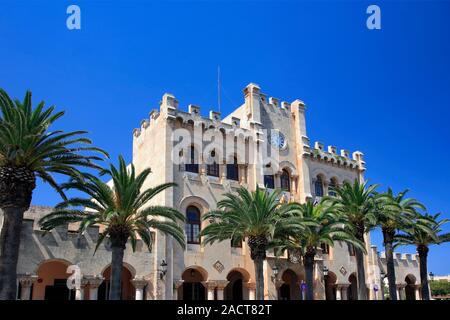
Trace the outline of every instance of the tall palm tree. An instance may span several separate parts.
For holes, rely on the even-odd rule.
[[[421,282],[421,291],[423,300],[430,300],[430,295],[428,282],[427,259],[430,245],[450,242],[450,233],[446,233],[442,234],[442,226],[450,220],[446,219],[439,220],[440,214],[431,215],[427,214],[421,214],[417,213],[413,222],[408,229],[403,230],[403,232],[395,236],[395,246],[402,245],[415,245],[419,256],[419,263]]]
[[[378,195],[376,215],[378,224],[382,230],[384,247],[385,247],[387,270],[387,274],[389,286],[389,294],[391,300],[397,300],[396,279],[393,252],[394,238],[398,230],[406,229],[410,227],[412,221],[417,213],[416,210],[419,209],[425,210],[424,205],[412,198],[406,198],[407,189],[395,195],[390,187],[386,193]]]
[[[377,185],[367,186],[367,182],[362,183],[355,179],[354,183],[344,182],[342,186],[334,188],[336,196],[328,196],[323,199],[330,202],[335,205],[335,209],[352,229],[356,238],[363,243],[365,248],[365,242],[364,235],[368,232],[375,226],[377,221],[375,213],[376,209],[374,197]],[[357,268],[358,296],[360,300],[367,300],[367,290],[365,278],[364,251],[356,247],[355,249]]]
[[[287,250],[301,252],[305,269],[306,279],[306,300],[314,300],[313,289],[313,282],[314,260],[317,253],[317,249],[323,244],[333,246],[335,241],[343,241],[351,244],[355,247],[365,252],[364,244],[355,238],[350,229],[351,227],[344,222],[336,212],[333,205],[329,205],[323,201],[316,205],[309,201],[299,205],[299,217],[303,219],[305,224],[305,230],[290,237],[281,240],[277,252]]]
[[[107,155],[104,151],[92,146],[90,140],[84,137],[85,131],[64,132],[59,130],[50,131],[50,126],[65,114],[62,112],[54,112],[54,107],[44,108],[44,102],[39,103],[34,109],[32,105],[31,92],[27,91],[23,100],[12,100],[4,90],[0,89],[0,207],[3,213],[3,224],[0,237],[0,300],[16,298],[17,265],[20,243],[20,236],[24,212],[29,209],[33,191],[36,186],[36,178],[40,178],[56,190],[64,198],[64,193],[52,175],[56,173],[71,177],[80,177],[81,173],[77,167],[98,168],[94,162],[102,159],[87,153],[98,152]]]
[[[119,300],[121,289],[121,276],[123,264],[123,257],[127,241],[130,240],[134,252],[138,237],[151,249],[152,241],[151,230],[159,230],[175,238],[184,249],[185,243],[183,229],[177,224],[177,220],[184,221],[184,216],[175,209],[162,206],[148,206],[153,198],[165,189],[176,186],[172,183],[165,183],[152,188],[141,190],[144,183],[151,172],[149,168],[136,175],[134,165],[127,169],[124,159],[120,155],[118,168],[111,164],[109,170],[105,169],[102,173],[112,177],[113,186],[111,187],[93,175],[86,175],[85,182],[76,179],[64,185],[64,188],[77,189],[85,193],[89,198],[70,198],[57,205],[54,211],[41,219],[40,223],[43,230],[49,231],[58,226],[80,221],[79,230],[80,234],[93,225],[101,225],[105,227],[97,242],[95,251],[107,236],[109,239],[112,251],[111,272],[111,283],[110,300]],[[88,210],[81,210],[80,207],[84,207]]]
[[[231,239],[234,243],[238,243],[246,239],[250,250],[251,258],[254,262],[255,268],[256,292],[256,300],[264,300],[264,290],[263,263],[266,258],[266,251],[270,248],[274,241],[288,234],[294,234],[304,231],[305,227],[303,223],[294,214],[298,209],[298,205],[294,203],[280,202],[280,190],[276,190],[270,193],[257,187],[255,192],[251,192],[244,188],[237,189],[237,194],[227,193],[223,200],[219,201],[217,205],[218,209],[208,212],[202,219],[213,221],[201,231],[201,236],[205,236],[204,241],[205,244],[212,244],[217,241],[221,241]]]

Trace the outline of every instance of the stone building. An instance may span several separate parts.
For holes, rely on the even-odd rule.
[[[208,118],[201,115],[199,106],[189,105],[186,112],[179,108],[177,99],[172,94],[164,94],[158,110],[153,110],[133,133],[133,162],[138,172],[149,166],[153,172],[144,186],[148,187],[167,182],[175,182],[178,186],[164,191],[154,200],[155,204],[173,207],[186,214],[187,220],[185,227],[187,244],[185,251],[169,237],[156,231],[153,252],[149,252],[140,244],[134,254],[128,246],[125,257],[122,294],[124,299],[183,299],[187,300],[206,299],[255,299],[254,268],[246,242],[233,247],[230,240],[212,245],[203,245],[197,234],[209,221],[202,221],[201,215],[214,208],[226,192],[232,192],[242,186],[254,191],[257,186],[270,189],[283,188],[283,201],[315,201],[332,192],[332,187],[356,179],[362,180],[366,168],[362,152],[353,152],[316,142],[311,146],[306,130],[305,105],[300,99],[290,103],[266,96],[257,84],[249,84],[244,90],[244,103],[222,120],[220,113],[211,111]],[[54,298],[63,295],[68,298],[87,299],[103,299],[107,297],[111,253],[106,243],[93,255],[94,245],[99,233],[98,228],[93,228],[83,235],[78,235],[72,227],[61,228],[43,236],[36,223],[38,217],[52,209],[44,207],[32,207],[26,214],[21,246],[19,266],[19,299],[34,299]],[[337,242],[333,247],[323,246],[316,257],[314,291],[316,299],[357,299],[356,263],[353,248],[344,243]],[[276,257],[269,251],[264,267],[265,299],[303,299],[301,288],[305,278],[304,267],[296,256]],[[396,254],[396,267],[399,296],[403,299],[419,299],[419,275],[417,256]],[[369,299],[382,299],[380,288],[383,281],[381,274],[386,270],[384,258],[371,243],[367,234],[366,276]],[[69,275],[65,272],[69,265],[78,265],[82,274],[81,289],[69,291],[64,285]]]

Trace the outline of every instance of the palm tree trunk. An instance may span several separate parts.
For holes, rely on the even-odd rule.
[[[314,262],[314,258],[315,254],[313,253],[306,253],[304,257],[305,270],[306,276],[306,300],[314,300],[313,289],[314,281],[313,276]]]
[[[111,276],[110,281],[110,289],[109,300],[121,300],[121,288],[122,272],[123,266],[124,246],[118,245],[114,245],[112,248]]]
[[[263,266],[264,260],[262,257],[258,257],[254,259],[255,272],[256,290],[256,300],[264,300],[264,281]]]
[[[250,249],[250,256],[254,263],[255,269],[256,293],[256,300],[264,300],[264,283],[263,264],[266,258],[267,240],[264,236],[250,236],[248,239],[248,245]]]
[[[3,208],[3,224],[0,237],[1,250],[0,259],[0,300],[14,300],[17,296],[17,264],[19,255],[20,239],[24,210],[16,207],[10,207],[6,208]]]
[[[14,167],[6,166],[0,168],[0,207],[3,212],[3,224],[0,236],[0,300],[9,300],[16,299],[17,291],[17,265],[19,254],[21,232],[24,212],[29,209],[32,197],[32,193],[36,185],[36,180],[34,172],[24,167]]]
[[[367,300],[367,289],[365,281],[365,271],[364,260],[364,256],[363,252],[356,248],[355,252],[357,265],[357,272],[358,292],[358,300]]]
[[[391,300],[397,300],[397,294],[396,281],[394,261],[393,254],[393,240],[394,234],[388,230],[383,230],[383,234],[386,257],[387,269],[387,274],[389,286],[389,294]]]
[[[358,300],[368,300],[367,293],[366,281],[365,276],[364,253],[360,250],[356,248],[355,247],[355,251],[357,266],[357,273],[358,295]],[[357,239],[359,240],[365,245],[364,233],[365,229],[364,225],[357,225]]]
[[[419,256],[420,278],[421,276],[421,286],[422,300],[430,300],[430,295],[428,279],[427,263],[428,247],[423,245],[418,245],[417,249]]]

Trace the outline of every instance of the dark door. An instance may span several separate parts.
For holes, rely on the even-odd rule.
[[[183,300],[193,301],[196,300],[205,300],[205,287],[200,283],[196,282],[192,282],[190,283],[183,283]]]
[[[243,300],[243,292],[242,279],[238,279],[234,281],[232,289],[232,296],[233,300]]]
[[[110,283],[109,280],[104,280],[101,284],[98,289],[98,300],[109,300],[109,287]]]
[[[65,279],[55,279],[54,281],[54,285],[52,286],[46,286],[45,289],[45,300],[60,300],[58,301],[67,300],[74,300],[75,298],[75,291],[73,290],[69,290],[67,286],[67,280]]]
[[[285,283],[286,284],[281,285],[281,286],[279,290],[280,295],[279,300],[290,300],[290,285]]]
[[[413,286],[411,285],[407,285],[405,288],[406,301],[407,300],[415,300],[415,290]]]

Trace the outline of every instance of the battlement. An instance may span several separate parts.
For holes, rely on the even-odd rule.
[[[322,142],[316,141],[313,149],[308,148],[304,154],[312,159],[320,161],[324,161],[334,165],[346,167],[352,169],[365,170],[365,162],[363,159],[363,153],[359,151],[353,152],[350,158],[350,151],[346,149],[341,149],[339,153],[336,146],[330,145],[326,148]]]
[[[32,205],[24,214],[23,230],[24,228],[26,234],[32,234],[37,235],[39,240],[43,245],[58,246],[65,242],[72,242],[75,247],[79,249],[83,249],[96,243],[102,230],[102,226],[97,225],[89,227],[82,235],[78,231],[79,223],[73,223],[60,226],[48,233],[42,230],[39,224],[39,220],[46,215],[52,212],[53,207],[47,206]],[[138,240],[140,246],[143,246],[142,241]]]
[[[419,261],[419,255],[417,254],[402,253],[394,252],[393,257],[394,255],[394,261],[401,262],[408,262]],[[384,262],[386,259],[386,254],[384,251],[380,253],[380,257]]]
[[[160,109],[151,111],[148,119],[143,119],[140,124],[139,128],[133,129],[133,135],[136,139],[146,130],[151,127],[161,118],[174,121],[179,121],[183,124],[190,124],[196,126],[201,126],[205,128],[212,128],[223,129],[226,131],[231,131],[237,128],[241,128],[241,132],[249,132],[248,129],[241,127],[241,119],[231,114],[228,118],[221,120],[221,113],[213,110],[209,110],[209,116],[205,117],[201,115],[201,107],[193,104],[189,104],[186,111],[180,110],[178,101],[173,94],[165,93],[160,103]]]
[[[222,120],[220,112],[209,110],[209,116],[205,117],[201,115],[201,107],[190,103],[187,108],[187,112],[179,109],[179,102],[173,94],[169,93],[165,93],[160,101],[159,110],[153,110],[150,114],[149,119],[143,119],[138,128],[133,129],[133,136],[137,138],[150,127],[160,118],[177,121],[178,120],[184,123],[190,123],[196,125],[202,125],[207,128],[213,127],[221,127],[227,130],[233,130],[237,128],[245,130],[254,129],[258,130],[258,127],[249,126],[249,124],[257,124],[261,125],[261,123],[253,121],[248,121],[249,111],[245,112],[242,108],[252,106],[255,104],[259,104],[261,108],[268,112],[274,112],[283,117],[290,117],[296,108],[304,111],[305,105],[303,101],[297,99],[291,103],[284,101],[280,101],[278,98],[272,97],[267,98],[266,94],[262,93],[260,87],[254,83],[250,83],[244,89],[244,95],[245,103],[236,109]],[[244,127],[240,126],[244,123]]]
[[[46,206],[32,205],[24,214],[24,223],[25,227],[31,231],[39,232],[43,233],[44,232],[41,228],[39,224],[39,220],[46,215],[52,212],[53,208],[54,207]],[[78,236],[78,224],[72,223],[65,226],[61,226],[55,229],[59,233],[64,232],[68,234]],[[99,226],[92,226],[88,232],[93,238],[98,238],[99,232]]]

